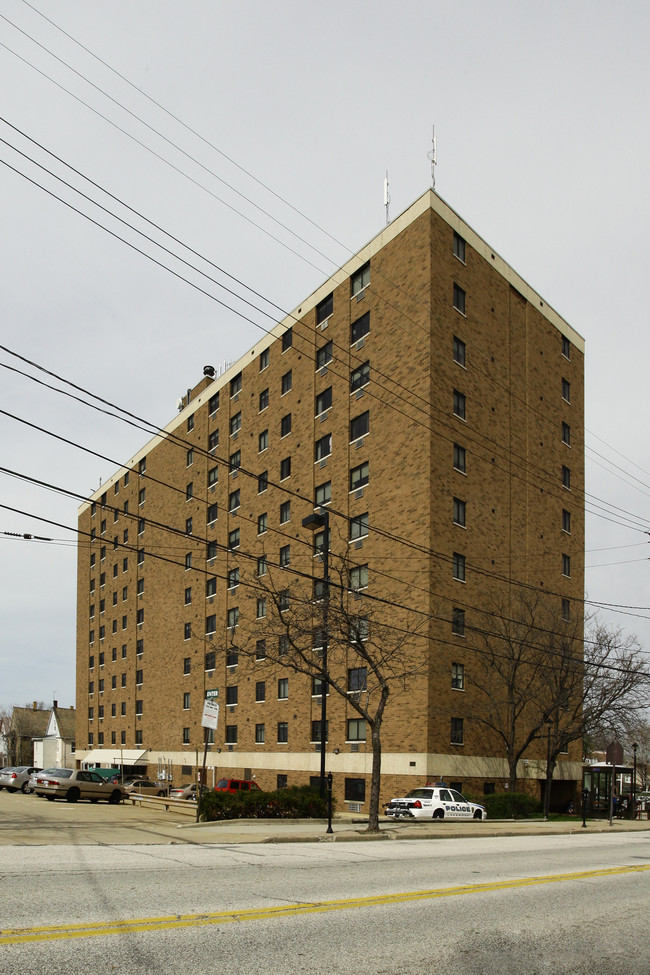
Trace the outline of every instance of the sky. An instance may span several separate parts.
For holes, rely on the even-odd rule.
[[[650,336],[645,317],[648,258],[642,230],[650,224],[648,93],[650,89],[650,6],[640,2],[471,2],[356,0],[250,2],[139,0],[4,1],[0,9],[0,275],[0,708],[56,699],[64,707],[75,703],[76,524],[78,503],[149,439],[142,431],[62,394],[63,379],[161,427],[174,418],[178,398],[201,379],[203,366],[238,359],[271,325],[316,288],[385,225],[384,178],[388,170],[391,219],[431,186],[432,126],[437,136],[436,190],[586,341],[587,600],[611,606],[600,615],[650,649],[649,539],[650,445],[647,430]],[[169,246],[201,268],[240,295],[247,285],[270,317],[248,307],[117,220],[114,214]],[[69,187],[100,201],[103,212]]]

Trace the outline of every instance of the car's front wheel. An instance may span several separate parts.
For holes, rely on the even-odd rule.
[[[110,795],[108,801],[111,804],[118,804],[121,798],[121,794],[120,790],[115,789]]]
[[[482,820],[482,813],[480,810],[476,810],[473,817],[476,820]]]
[[[80,790],[76,787],[72,787],[74,788],[69,789],[66,795],[66,801],[71,802],[69,803],[74,803],[78,801],[80,797]]]
[[[433,819],[438,819],[440,820],[444,819],[444,810],[442,809],[436,809],[433,813]]]
[[[21,792],[24,794],[30,794],[32,790],[29,786],[28,782],[24,782],[21,786]]]

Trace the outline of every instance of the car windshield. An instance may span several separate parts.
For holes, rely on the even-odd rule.
[[[453,798],[455,802],[467,803],[468,801],[462,794],[454,790],[450,790]]]

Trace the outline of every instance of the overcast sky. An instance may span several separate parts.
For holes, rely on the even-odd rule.
[[[650,332],[646,322],[649,127],[648,122],[650,7],[647,3],[509,2],[264,2],[83,0],[4,0],[0,9],[1,345],[0,425],[1,467],[85,497],[147,440],[146,435],[11,370],[62,386],[12,352],[160,426],[174,417],[178,397],[201,378],[203,365],[238,359],[273,322],[258,312],[240,318],[241,305],[95,208],[27,158],[45,166],[141,228],[144,216],[284,310],[291,310],[384,225],[383,178],[389,170],[392,218],[429,187],[432,124],[438,136],[437,192],[586,339],[587,598],[617,608],[604,618],[636,634],[650,650],[650,597],[648,593]],[[77,500],[0,472],[0,575],[0,706],[57,699],[63,707],[74,703]],[[79,209],[176,271],[177,277],[79,214]],[[142,216],[136,217],[64,166],[68,164]],[[10,533],[40,535],[53,541],[16,539]],[[85,446],[117,462],[102,461],[74,445]]]

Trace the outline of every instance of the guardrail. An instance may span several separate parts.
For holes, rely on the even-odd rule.
[[[149,796],[134,792],[125,797],[127,802],[129,799],[134,806],[137,802],[142,806],[158,807],[163,807],[166,811],[173,810],[196,818],[196,802],[166,796],[160,797]]]

